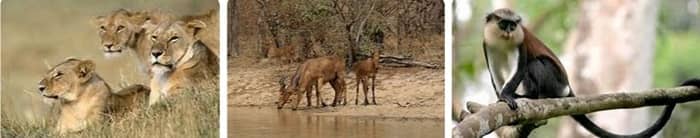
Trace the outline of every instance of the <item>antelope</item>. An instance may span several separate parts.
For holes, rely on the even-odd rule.
[[[355,72],[357,85],[356,91],[355,104],[358,105],[359,92],[360,84],[362,84],[364,92],[365,99],[363,105],[369,105],[368,98],[368,82],[371,78],[372,101],[372,103],[376,105],[375,94],[375,85],[376,75],[378,71],[379,67],[380,50],[379,47],[375,47],[372,54],[371,58],[364,59],[356,62],[353,66],[353,71]]]
[[[336,93],[333,101],[332,106],[342,103],[344,104],[347,101],[341,99],[345,99],[345,80],[344,82],[345,74],[345,64],[341,58],[333,56],[327,56],[307,60],[303,64],[298,67],[296,73],[292,76],[289,87],[285,82],[283,77],[280,81],[280,96],[276,106],[280,109],[290,100],[290,96],[296,95],[296,99],[292,102],[293,104],[292,110],[296,110],[303,94],[306,93],[309,106],[311,102],[311,88],[315,85],[316,87],[317,105],[326,106],[325,102],[323,102],[320,89],[325,83],[330,83]]]

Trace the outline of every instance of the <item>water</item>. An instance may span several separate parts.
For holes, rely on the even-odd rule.
[[[342,137],[379,138],[389,137],[404,138],[409,138],[413,137],[420,138],[429,138],[444,137],[444,131],[443,120],[437,119],[391,119],[375,117],[357,117],[335,116],[320,116],[302,111],[293,111],[289,109],[285,109],[279,110],[271,106],[269,107],[229,107],[228,112],[228,136],[237,138],[260,137],[291,137],[314,138]]]

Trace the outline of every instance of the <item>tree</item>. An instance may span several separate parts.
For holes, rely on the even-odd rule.
[[[570,33],[565,45],[565,61],[569,74],[572,87],[576,95],[591,95],[604,94],[598,92],[612,92],[624,90],[638,90],[650,88],[652,80],[651,75],[656,34],[657,10],[658,0],[635,1],[631,0],[590,0],[581,2],[577,25]],[[605,117],[594,117],[594,121],[602,127],[613,132],[624,133],[634,133],[649,126],[648,109],[636,109],[634,110],[619,110],[594,114]],[[579,125],[571,119],[566,119],[561,127],[559,137],[578,137],[591,136],[587,133],[575,128]]]

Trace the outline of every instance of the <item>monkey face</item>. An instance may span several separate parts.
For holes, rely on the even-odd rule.
[[[499,9],[487,15],[486,20],[486,24],[484,30],[484,37],[487,44],[494,45],[501,45],[499,46],[508,45],[514,45],[523,42],[524,34],[521,28],[521,17],[509,9]]]

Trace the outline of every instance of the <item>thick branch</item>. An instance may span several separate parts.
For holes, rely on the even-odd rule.
[[[700,99],[700,89],[689,86],[683,87],[645,90],[631,93],[625,93],[607,94],[595,96],[585,97],[556,98],[531,100],[531,99],[516,99],[519,108],[515,111],[511,111],[504,102],[500,102],[488,105],[480,110],[465,117],[453,130],[453,137],[472,137],[483,136],[491,132],[496,129],[506,125],[530,123],[558,116],[577,114],[583,114],[605,110],[627,108],[635,108],[645,106],[652,106],[665,105],[671,103],[682,103]]]
[[[384,64],[381,64],[385,66],[398,67],[417,67],[415,66],[422,67],[432,69],[437,69],[442,68],[441,66],[437,64],[418,61],[412,59],[411,57],[399,55],[400,56],[384,55],[380,55],[380,59],[379,62]],[[354,55],[357,57],[369,58],[370,56],[371,55],[361,54],[363,53],[358,53]]]
[[[410,60],[398,60],[391,58],[380,58],[380,63],[387,63],[387,65],[392,66],[388,64],[397,64],[402,66],[394,66],[397,67],[409,67],[418,66],[433,69],[439,69],[440,67],[439,65],[435,64],[422,62],[418,61]]]

